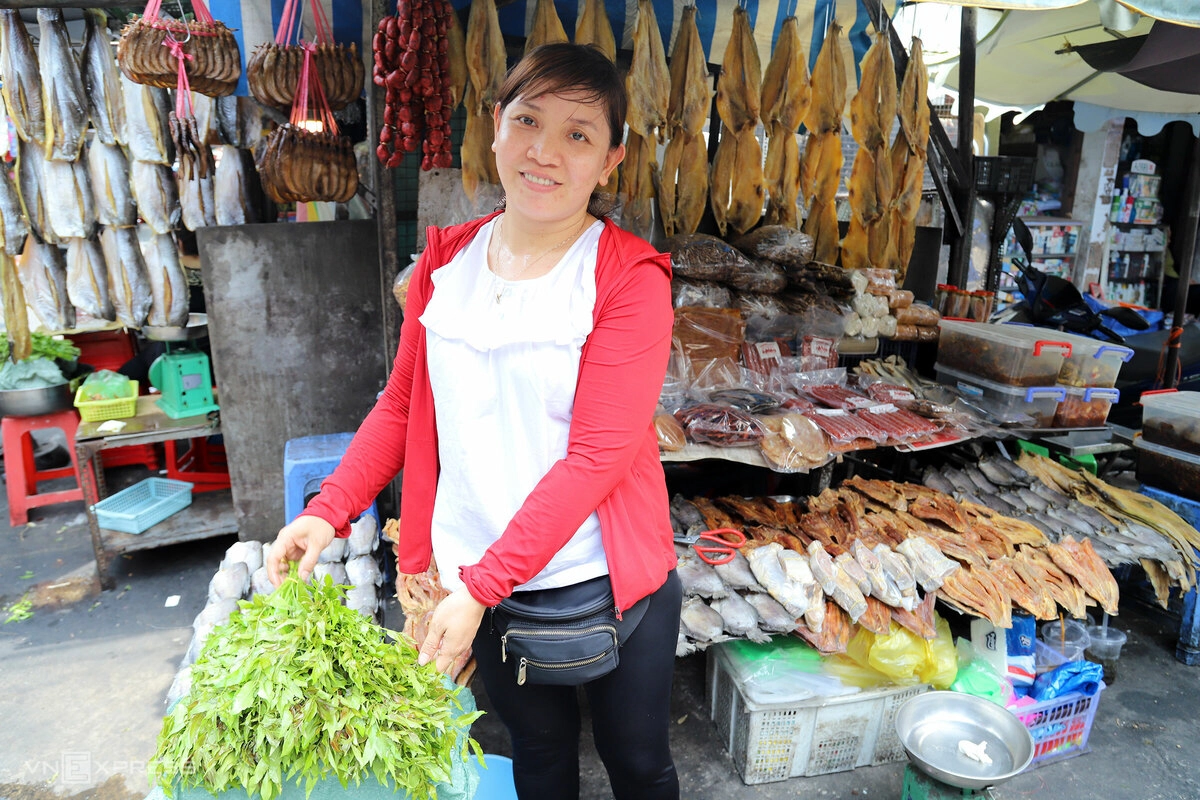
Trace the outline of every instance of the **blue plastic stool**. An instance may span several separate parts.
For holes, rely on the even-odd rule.
[[[502,755],[484,754],[484,761],[487,769],[479,769],[480,781],[474,800],[518,800],[514,784],[511,759]]]
[[[283,472],[285,493],[285,525],[294,520],[305,508],[307,498],[319,490],[321,482],[332,473],[340,462],[354,434],[349,432],[296,438],[286,442],[285,447]],[[373,500],[371,505],[357,516],[370,513],[379,525],[380,521],[376,504]]]

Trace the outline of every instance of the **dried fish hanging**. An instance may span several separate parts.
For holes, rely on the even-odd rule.
[[[890,157],[895,187],[895,196],[890,211],[891,262],[883,265],[896,269],[898,286],[903,282],[915,241],[915,220],[919,209],[926,165],[930,125],[930,114],[927,93],[928,76],[923,58],[922,40],[913,37],[910,56],[900,91],[899,105],[900,132],[893,143]]]
[[[486,201],[499,198],[502,193],[494,155],[491,149],[494,134],[492,112],[507,66],[505,45],[494,0],[472,0],[465,39],[468,80],[464,96],[466,119],[461,154],[463,188],[471,203],[477,207],[486,205]]]
[[[861,62],[861,79],[859,89],[851,103],[851,132],[859,147],[853,163],[849,186],[851,216],[848,232],[841,246],[841,265],[846,268],[883,267],[889,259],[886,254],[891,221],[889,212],[893,199],[893,178],[889,144],[890,131],[896,115],[897,95],[894,65],[886,30],[878,33]]]
[[[247,80],[250,91],[260,103],[282,110],[290,109],[294,99],[304,56],[303,46],[299,43],[303,10],[302,0],[287,0],[274,41],[261,43],[247,60]],[[365,71],[355,43],[347,47],[333,41],[332,28],[322,6],[314,0],[311,4],[316,46],[314,62],[331,109],[337,112],[359,98],[362,92]]]
[[[836,197],[843,161],[841,137],[842,121],[846,95],[846,77],[839,39],[842,29],[836,21],[830,21],[811,79],[812,92],[809,108],[804,118],[809,134],[801,170],[800,199],[805,203],[812,201],[802,229],[815,239],[814,260],[834,265],[838,257],[839,243]]]
[[[676,43],[670,65],[671,86],[667,117],[667,126],[670,140],[665,149],[658,191],[659,210],[665,236],[696,233],[705,208],[708,194],[708,170],[706,145],[702,134],[712,96],[708,69],[696,22],[697,10],[695,4],[683,7]]]
[[[233,94],[241,74],[241,55],[232,31],[213,18],[203,0],[190,0],[196,19],[191,22],[160,16],[162,0],[150,0],[142,16],[131,20],[122,31],[117,50],[118,64],[125,75],[134,82],[166,89],[174,88],[177,81],[176,70],[160,49],[171,39],[179,40],[190,58],[188,76],[193,89],[208,96],[217,97]]]
[[[773,53],[763,78],[761,108],[762,121],[767,130],[768,144],[764,172],[767,182],[768,200],[765,223],[798,227],[797,199],[800,181],[800,155],[796,132],[809,107],[811,96],[807,58],[801,43],[797,18],[789,15],[784,21]]]
[[[206,178],[213,166],[212,152],[198,130],[189,82],[185,65],[192,57],[184,51],[182,42],[168,35],[165,45],[177,62],[177,77],[175,109],[168,115],[168,126],[179,160],[180,177],[186,181]]]
[[[711,207],[722,237],[729,228],[738,234],[744,233],[756,225],[763,215],[766,189],[761,146],[756,135],[760,115],[762,68],[747,9],[740,5],[735,7],[732,32],[723,57],[721,73],[717,83],[717,108],[722,124],[722,131],[711,169]]]
[[[357,166],[350,139],[341,136],[324,94],[319,75],[312,66],[315,44],[304,44],[306,53],[289,122],[275,129],[269,136],[257,164],[264,189],[276,203],[323,201],[348,202],[355,194],[358,184]]]

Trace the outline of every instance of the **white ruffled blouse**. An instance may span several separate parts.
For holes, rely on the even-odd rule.
[[[602,221],[590,225],[547,274],[528,280],[504,281],[487,267],[487,248],[497,217],[480,228],[474,239],[447,264],[432,272],[433,293],[420,319],[426,330],[428,362],[436,413],[441,468],[432,521],[432,547],[444,586],[452,591],[461,586],[457,568],[475,563],[500,535],[538,482],[566,452],[582,346],[592,329],[596,297],[595,266]],[[521,589],[540,589],[567,585],[608,573],[595,511],[542,571]]]

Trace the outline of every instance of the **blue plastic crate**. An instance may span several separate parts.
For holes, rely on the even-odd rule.
[[[101,528],[133,534],[139,534],[191,504],[193,483],[161,478],[148,478],[97,503],[92,507]]]

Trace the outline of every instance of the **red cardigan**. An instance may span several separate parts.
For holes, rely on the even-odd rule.
[[[676,561],[669,518],[669,502],[652,419],[669,355],[673,319],[669,257],[607,220],[598,245],[594,329],[583,346],[566,458],[557,461],[532,491],[500,537],[476,564],[461,568],[460,575],[475,600],[492,607],[538,574],[593,510],[597,511],[617,608],[623,611],[661,586]],[[384,392],[362,424],[337,469],[323,482],[321,492],[303,512],[329,521],[340,536],[348,536],[350,515],[365,507],[403,467],[402,510],[399,539],[399,570],[404,573],[423,573],[431,559],[431,524],[439,469],[434,400],[426,360],[426,332],[419,320],[433,290],[431,271],[448,263],[492,215],[459,226],[427,229],[427,244],[411,280],[395,364]],[[464,378],[463,391],[470,391],[470,378]]]

